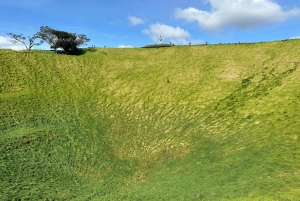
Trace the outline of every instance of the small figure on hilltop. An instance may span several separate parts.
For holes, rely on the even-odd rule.
[[[163,44],[161,34],[159,40],[161,43],[162,44]]]

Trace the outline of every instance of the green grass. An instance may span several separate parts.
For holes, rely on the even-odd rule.
[[[195,46],[160,48],[100,49],[78,56],[68,56],[45,51],[34,51],[30,54],[0,49],[0,200],[263,200],[297,200],[300,196],[300,150],[299,145],[300,115],[298,111],[300,100],[300,61],[298,57],[299,40],[251,44]]]

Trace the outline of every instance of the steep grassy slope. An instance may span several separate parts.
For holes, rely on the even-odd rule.
[[[294,200],[300,197],[300,150],[299,145],[300,115],[298,111],[300,99],[300,82],[298,78],[300,74],[298,52],[300,41],[294,41],[253,44],[176,47],[153,49],[99,49],[81,56],[57,55],[43,51],[39,51],[29,54],[4,50],[0,51],[0,194],[3,200],[19,199],[30,200]]]

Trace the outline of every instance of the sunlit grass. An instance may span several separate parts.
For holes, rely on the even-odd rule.
[[[299,81],[298,39],[293,41],[252,44],[151,48],[113,49],[105,48],[79,56],[70,56],[44,51],[35,51],[31,54],[6,50],[0,50],[0,150],[0,179],[0,192],[4,200],[20,199],[39,200],[212,200],[293,200],[299,197],[299,119],[298,109],[300,94]]]

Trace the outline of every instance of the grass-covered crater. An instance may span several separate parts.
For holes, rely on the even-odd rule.
[[[96,49],[79,56],[71,56],[36,50],[29,54],[7,50],[0,50],[0,193],[2,200],[297,200],[300,194],[299,178],[299,159],[300,155],[299,142],[300,116],[298,111],[300,98],[299,40],[253,44],[243,44],[171,47],[165,48]]]

